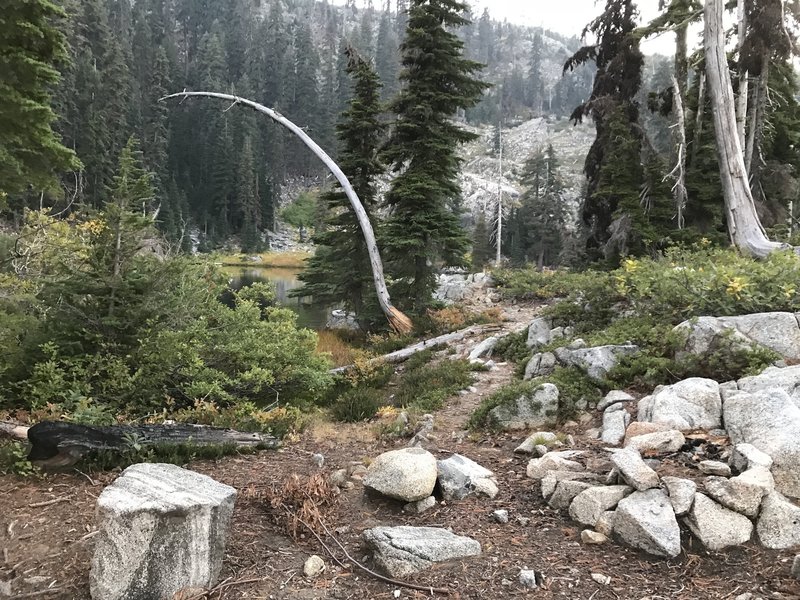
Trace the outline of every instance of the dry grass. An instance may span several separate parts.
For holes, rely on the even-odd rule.
[[[339,336],[336,332],[329,330],[322,330],[318,332],[317,353],[329,353],[334,366],[338,367],[353,364],[355,361],[354,348]]]
[[[216,260],[225,266],[269,267],[276,268],[303,268],[306,260],[312,255],[310,253],[297,251],[295,252],[266,252],[255,254],[238,254],[220,255]],[[248,259],[253,256],[261,257],[261,261],[253,261]]]
[[[330,444],[336,447],[341,445],[346,446],[352,443],[371,443],[375,441],[376,437],[375,433],[367,423],[346,423],[334,422],[321,418],[317,418],[307,427],[306,432],[315,445]]]

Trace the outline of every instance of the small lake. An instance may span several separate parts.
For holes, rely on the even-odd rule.
[[[227,266],[222,269],[229,277],[229,285],[231,289],[238,290],[258,282],[271,283],[275,286],[278,305],[292,309],[298,314],[298,325],[316,330],[323,329],[328,319],[329,309],[311,305],[307,299],[293,298],[287,296],[291,290],[301,287],[302,283],[298,278],[301,269],[250,266],[244,267],[237,267]]]

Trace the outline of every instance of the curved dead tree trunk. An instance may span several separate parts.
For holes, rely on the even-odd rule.
[[[706,0],[704,41],[708,87],[712,103],[716,142],[729,232],[733,243],[743,253],[760,258],[787,245],[769,241],[758,217],[746,173],[743,154],[738,134],[733,91],[726,56],[723,35],[723,0]]]
[[[216,98],[247,106],[266,115],[283,126],[299,138],[326,166],[336,178],[349,200],[359,222],[365,241],[370,260],[375,288],[380,306],[392,328],[399,333],[409,333],[413,327],[411,319],[392,305],[384,277],[382,263],[373,230],[365,209],[344,173],[328,154],[299,127],[277,112],[253,101],[228,94],[212,92],[184,92],[164,96],[161,100],[196,96]]]

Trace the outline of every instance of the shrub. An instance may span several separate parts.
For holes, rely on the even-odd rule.
[[[493,355],[503,360],[519,363],[524,361],[530,357],[531,351],[527,346],[527,328],[520,331],[504,336],[498,341],[493,350]]]
[[[332,415],[336,420],[346,422],[355,422],[368,419],[374,416],[377,412],[385,403],[385,393],[377,389],[366,387],[358,387],[346,391],[340,395],[331,408]]]
[[[17,441],[2,441],[0,444],[0,474],[7,475],[17,475],[23,477],[31,476],[38,473],[40,470],[27,459],[28,450],[25,444]]]
[[[417,410],[423,412],[428,412],[441,408],[447,398],[467,387],[473,382],[472,367],[467,360],[452,360],[446,359],[434,364],[424,364],[415,368],[407,368],[399,384],[394,401],[396,405]]]
[[[531,381],[515,381],[499,389],[490,396],[484,399],[479,406],[471,415],[468,421],[468,427],[472,429],[478,429],[487,425],[487,418],[490,411],[494,408],[500,405],[510,403],[515,401],[521,396],[530,394],[539,385]]]

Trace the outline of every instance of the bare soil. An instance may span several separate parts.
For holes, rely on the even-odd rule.
[[[592,600],[734,599],[749,592],[752,599],[800,599],[800,582],[789,576],[794,553],[768,551],[752,543],[722,552],[707,552],[686,534],[682,554],[675,560],[656,559],[614,543],[594,547],[580,544],[580,526],[547,506],[541,498],[537,484],[524,475],[528,458],[512,452],[525,435],[464,433],[464,423],[483,397],[512,377],[512,365],[500,365],[497,370],[479,373],[474,392],[458,395],[436,415],[435,438],[426,446],[440,458],[456,451],[495,471],[501,492],[494,500],[470,497],[457,503],[442,503],[420,515],[404,514],[401,503],[369,496],[357,481],[352,488],[342,490],[331,507],[324,510],[324,521],[354,558],[370,563],[359,537],[363,530],[378,525],[420,525],[450,527],[455,533],[472,536],[483,545],[481,557],[439,566],[416,575],[412,583],[451,590],[450,597],[464,599],[524,598],[576,598]],[[442,597],[446,595],[417,592],[382,583],[354,568],[340,568],[327,556],[317,540],[307,533],[294,540],[267,501],[269,490],[279,488],[291,475],[306,477],[320,470],[325,473],[366,461],[384,451],[404,446],[407,439],[376,439],[373,424],[316,426],[280,450],[186,465],[240,490],[220,584],[204,597],[219,599],[365,599]],[[97,496],[119,473],[86,474],[74,471],[33,478],[0,477],[0,598],[8,581],[12,598],[89,599],[88,574],[93,545],[94,509]],[[598,414],[570,426],[564,432],[574,434],[577,447],[591,450],[589,461],[605,461],[599,443],[582,435],[587,428],[598,425]],[[311,553],[322,555],[328,568],[314,580],[303,578],[302,565]],[[537,590],[523,589],[517,578],[523,567],[542,572],[545,583]],[[693,465],[666,458],[663,472],[687,472]],[[508,524],[497,524],[489,517],[494,509],[508,509],[511,518]],[[509,326],[529,320],[533,309],[518,311]],[[608,586],[591,579],[594,572],[612,577]],[[312,452],[326,456],[321,470],[311,459]]]

